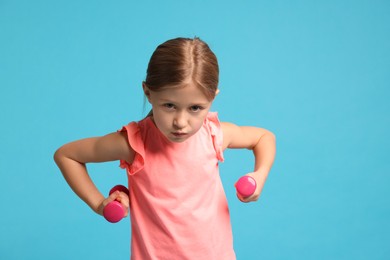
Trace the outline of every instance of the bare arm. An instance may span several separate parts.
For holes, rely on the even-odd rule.
[[[134,158],[134,152],[128,144],[126,134],[124,133],[112,133],[105,136],[89,138],[80,140],[66,144],[58,149],[54,155],[54,159],[67,182],[74,192],[93,209],[96,213],[101,214],[104,206],[112,200],[117,199],[126,204],[127,202],[126,208],[128,208],[128,198],[122,194],[117,193],[111,196],[107,199],[99,192],[89,176],[85,164],[91,162],[102,162],[118,160],[125,160],[131,163]]]
[[[224,137],[223,144],[223,148],[245,148],[253,151],[255,159],[254,172],[247,174],[254,177],[257,183],[257,188],[254,194],[248,198],[243,198],[238,195],[239,199],[245,202],[254,201],[258,200],[259,197],[270,170],[274,161],[276,151],[275,138],[274,134],[265,129],[255,127],[243,126],[239,126],[226,122],[221,123]]]

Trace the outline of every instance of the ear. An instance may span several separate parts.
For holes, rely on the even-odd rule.
[[[218,88],[215,93],[215,97],[216,96],[219,94],[220,90]]]
[[[150,102],[150,90],[145,83],[146,82],[142,82],[142,85],[144,93],[149,102]]]

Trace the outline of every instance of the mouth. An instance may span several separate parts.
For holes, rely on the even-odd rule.
[[[179,132],[172,132],[172,135],[176,137],[183,137],[187,135],[187,133]]]
[[[191,135],[190,133],[178,132],[171,132],[169,137],[167,138],[171,140],[169,141],[176,142],[183,142],[188,139]]]

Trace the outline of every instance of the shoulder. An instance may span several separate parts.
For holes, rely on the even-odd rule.
[[[240,131],[239,127],[236,125],[232,123],[228,122],[220,122],[221,127],[223,135],[223,149],[229,148],[229,146],[233,137],[236,135],[238,135],[238,131]]]
[[[102,137],[98,140],[96,145],[97,149],[103,153],[108,154],[110,154],[114,160],[124,160],[128,161],[133,159],[134,155],[134,151],[131,147],[128,142],[128,137],[126,132],[120,131],[121,132],[116,132],[106,135]]]

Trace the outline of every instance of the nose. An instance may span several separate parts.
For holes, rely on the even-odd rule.
[[[181,112],[181,111],[177,113],[176,114],[174,118],[173,123],[174,127],[178,129],[182,129],[186,126],[187,122],[187,118],[186,117],[185,112]]]

